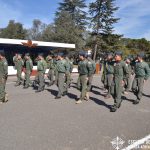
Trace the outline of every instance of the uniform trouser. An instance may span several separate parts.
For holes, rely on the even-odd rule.
[[[55,73],[54,69],[49,69],[48,76],[48,77],[50,81],[50,83],[53,83],[54,79],[54,73],[55,75],[54,71]]]
[[[28,85],[32,83],[31,82],[30,78],[31,72],[29,71],[28,70],[25,74],[25,86],[30,86]]]
[[[38,72],[37,77],[36,75],[35,80],[39,85],[38,89],[40,90],[44,88],[45,85],[44,80],[44,73],[42,72]]]
[[[92,82],[94,74],[93,74],[88,77],[87,88],[87,92],[90,92],[92,84]]]
[[[58,85],[58,71],[56,70],[54,70],[55,78],[55,84]]]
[[[68,91],[69,86],[71,83],[71,73],[70,72],[66,74],[66,90]]]
[[[22,70],[17,70],[17,82],[18,84],[21,83],[22,79],[21,74],[22,74]]]
[[[140,101],[142,97],[142,95],[144,84],[144,77],[137,78],[135,77],[132,84],[132,90],[137,97],[137,101],[138,99]]]
[[[87,92],[87,81],[88,83],[87,75],[79,75],[79,79],[81,84],[81,91],[80,100],[84,100],[85,97]]]
[[[5,93],[6,95],[5,90],[6,80],[4,78],[0,78],[0,102],[4,102],[5,100]]]
[[[113,74],[108,74],[106,75],[106,79],[107,83],[106,81],[106,87],[108,91],[107,95],[110,96],[111,96],[111,88],[113,80]]]
[[[81,84],[80,80],[80,76],[79,74],[77,81],[77,89],[80,90],[81,90]]]
[[[62,96],[62,95],[66,90],[64,83],[65,85],[65,73],[58,73],[58,95],[56,96]]]
[[[101,82],[104,84],[104,88],[106,88],[107,82],[106,74],[104,73],[103,73],[101,78]]]
[[[130,89],[131,85],[131,74],[129,77],[124,79],[125,85],[125,91],[127,91],[127,93]]]
[[[122,93],[123,89],[122,79],[118,78],[115,78],[114,82],[113,84],[112,82],[111,93],[114,99],[114,106],[117,107],[119,106],[122,101],[121,98]]]

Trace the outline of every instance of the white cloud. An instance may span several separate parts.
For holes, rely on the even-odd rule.
[[[8,23],[8,21],[13,19],[17,21],[18,21],[21,16],[22,15],[20,11],[15,9],[16,8],[13,8],[9,5],[0,0],[0,27],[5,27]]]
[[[117,2],[117,6],[118,4],[120,8],[116,14],[121,19],[118,24],[116,24],[115,28],[115,32],[121,34],[125,34],[123,35],[127,36],[134,32],[135,33],[137,29],[137,35],[141,33],[142,31],[138,31],[138,28],[143,28],[143,32],[145,30],[144,27],[146,26],[147,22],[148,21],[144,18],[143,17],[150,15],[150,10],[149,8],[150,4],[150,0],[125,0],[127,1],[118,0]],[[142,38],[145,35],[141,35]]]

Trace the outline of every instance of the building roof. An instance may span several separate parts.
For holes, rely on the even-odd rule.
[[[54,42],[50,42],[36,41],[32,41],[32,43],[37,45],[38,46],[50,47],[63,48],[69,48],[74,49],[75,48],[75,44],[61,43]],[[0,38],[0,44],[11,44],[18,45],[22,45],[22,43],[26,43],[29,41],[27,40],[14,39],[10,39]]]

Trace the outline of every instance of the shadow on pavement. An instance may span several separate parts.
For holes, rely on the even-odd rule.
[[[143,96],[150,98],[150,95],[144,94],[143,92]]]
[[[129,99],[125,96],[122,96],[121,99],[124,100],[131,102],[135,102],[134,101],[133,99]]]
[[[46,90],[52,94],[52,95],[57,96],[58,92],[58,91],[52,89],[48,89]]]
[[[105,107],[109,109],[110,110],[111,109],[111,105],[106,104],[105,102],[96,98],[92,97],[89,98],[97,104]]]

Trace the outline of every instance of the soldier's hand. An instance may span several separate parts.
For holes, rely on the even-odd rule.
[[[123,87],[125,83],[122,79],[121,85],[122,84]]]

